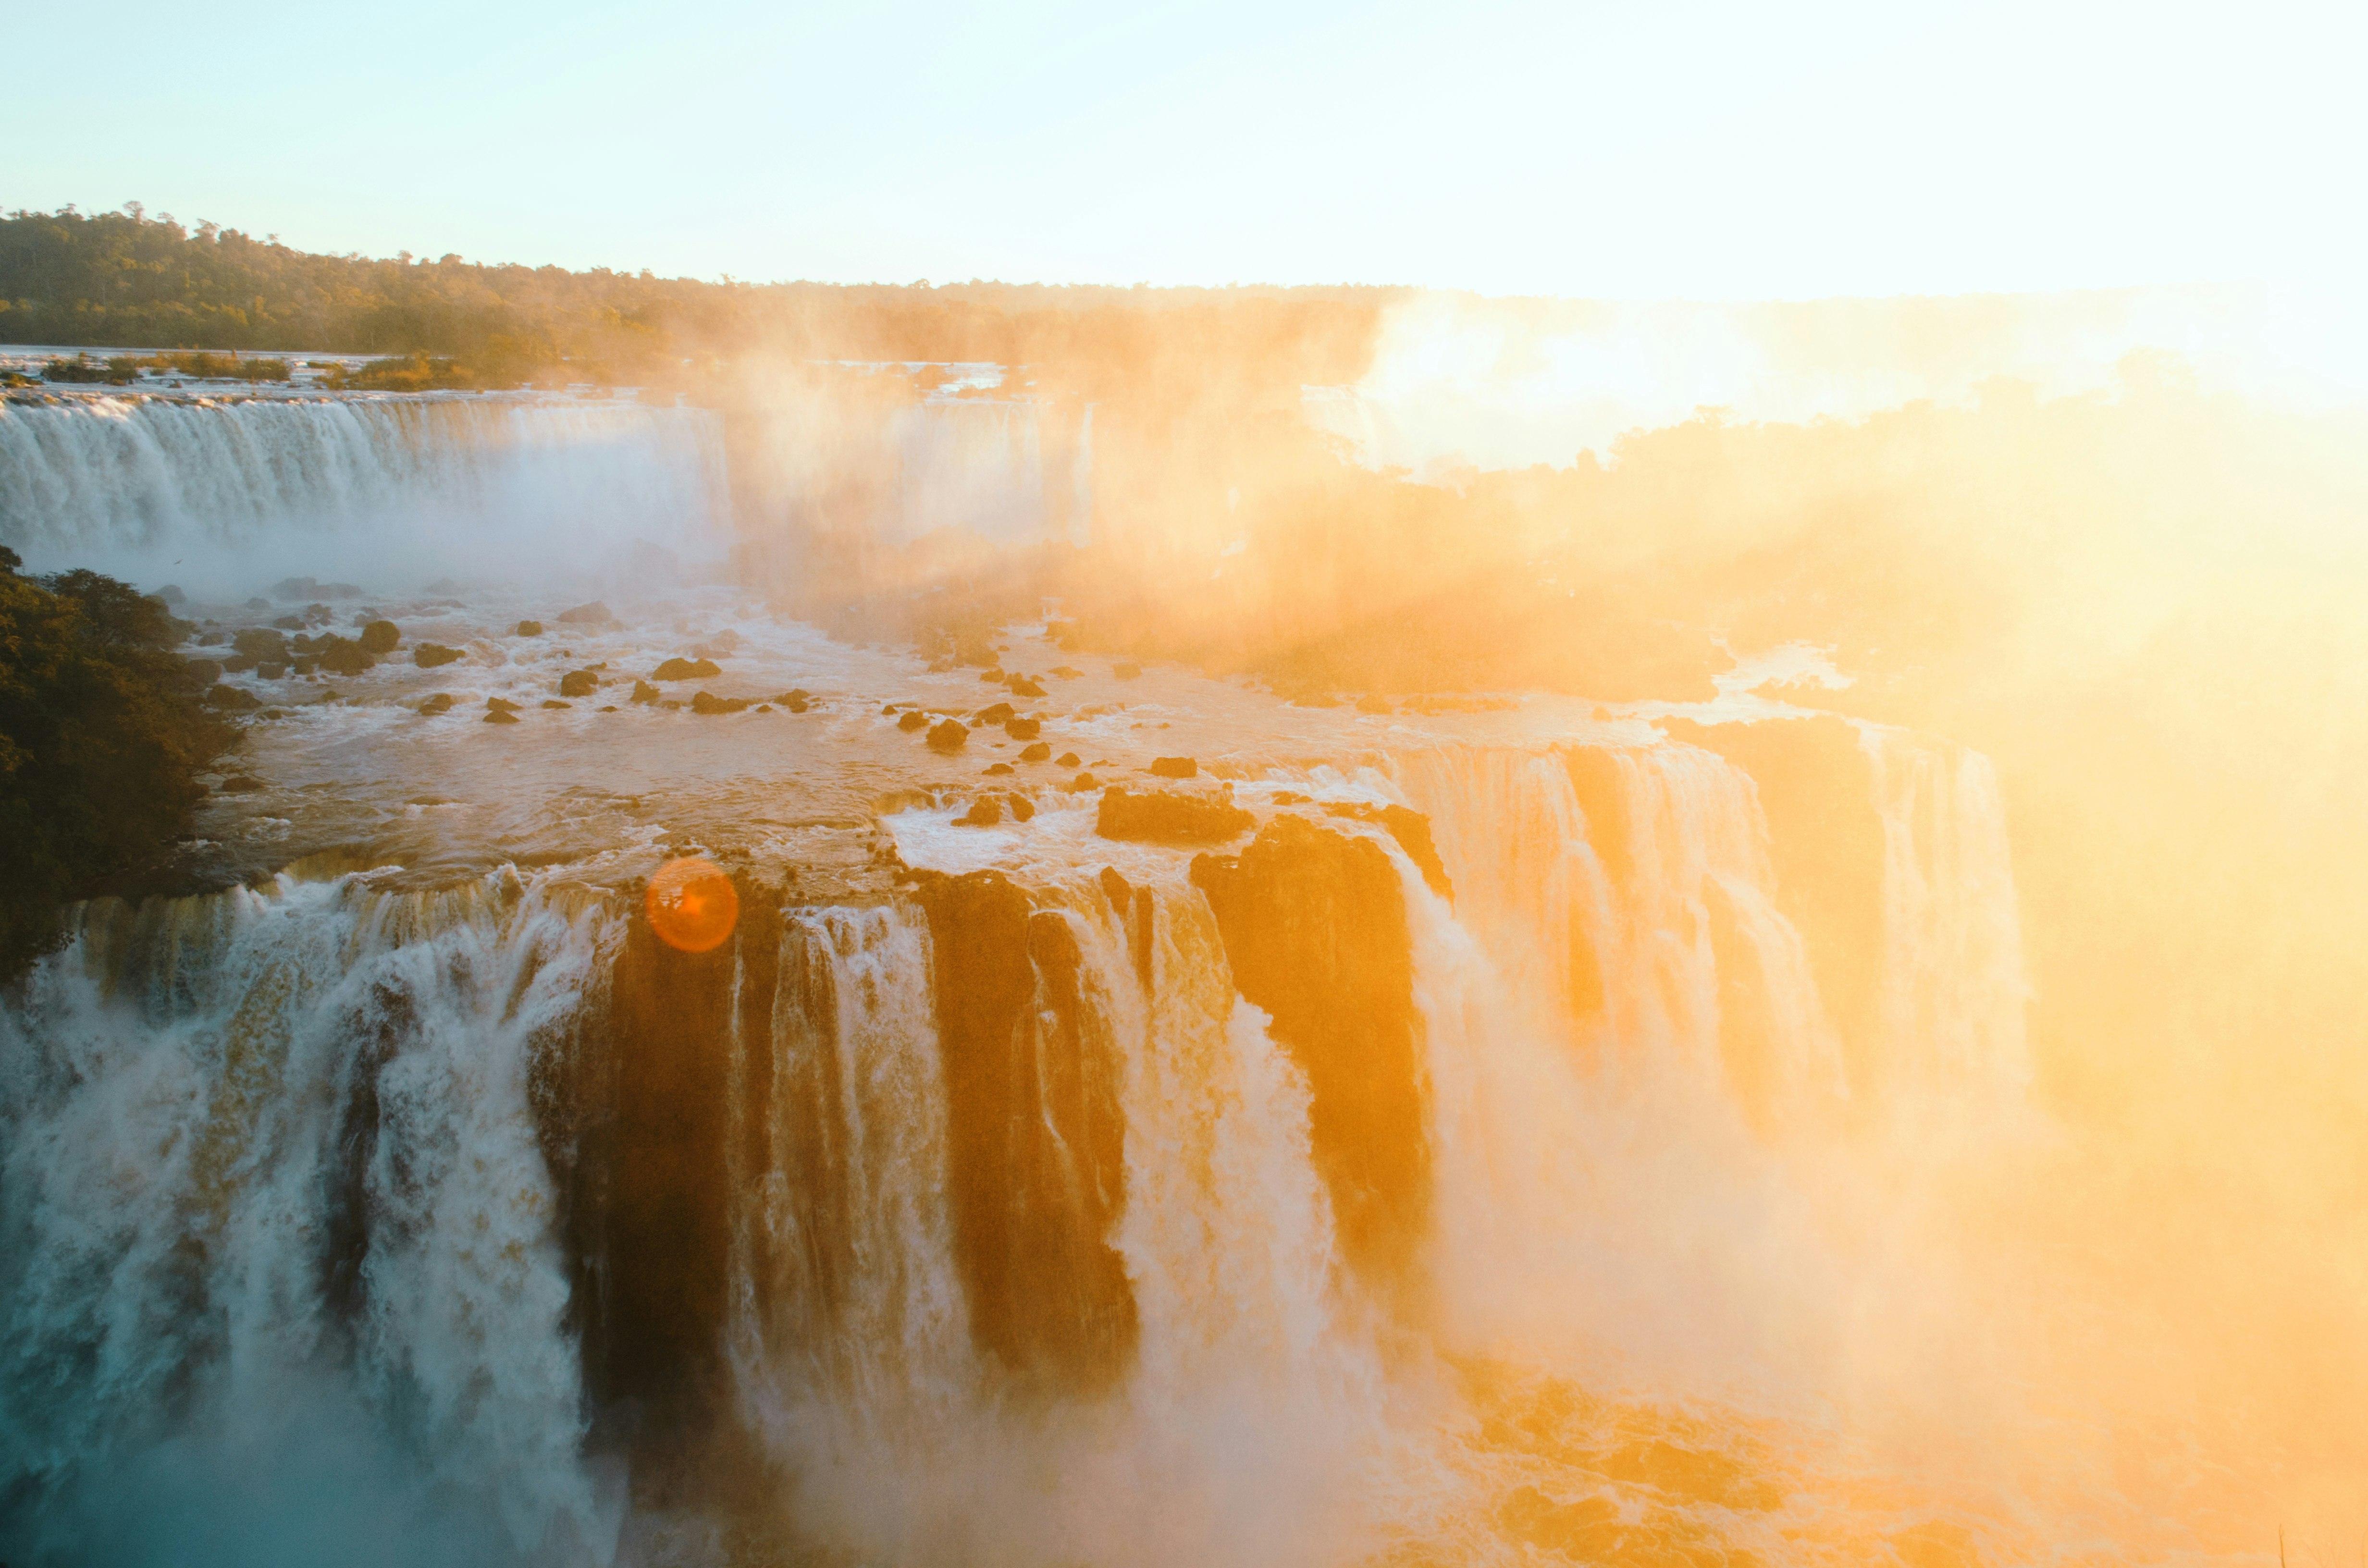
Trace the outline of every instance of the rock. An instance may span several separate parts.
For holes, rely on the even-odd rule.
[[[983,671],[979,678],[983,683],[1000,684],[1009,677],[998,667],[992,667]]]
[[[1050,673],[1056,677],[1066,680],[1081,678],[1084,672],[1070,666],[1063,665],[1054,667]]]
[[[258,664],[256,672],[259,678],[276,681],[283,678],[287,672],[287,665],[276,663]]]
[[[504,724],[514,724],[520,722],[514,713],[504,710],[496,710],[487,712],[484,717],[484,722],[490,723]]]
[[[1434,843],[1429,817],[1399,804],[1375,805],[1360,803],[1339,803],[1326,806],[1326,815],[1374,824],[1384,827],[1422,873],[1427,885],[1442,897],[1453,900],[1452,888]]]
[[[997,762],[983,770],[988,776],[1008,776],[1013,774],[1015,770],[1011,764]]]
[[[1063,787],[1067,792],[1076,793],[1089,792],[1099,787],[1095,776],[1088,772],[1079,774]]]
[[[905,711],[899,719],[897,726],[900,731],[909,732],[926,728],[929,722],[927,713],[918,710]]]
[[[251,711],[263,706],[258,699],[241,688],[224,684],[217,684],[207,692],[202,699],[206,705],[225,712]]]
[[[1042,719],[1034,717],[1015,717],[1004,721],[1004,729],[1010,738],[1022,741],[1035,741],[1041,733]]]
[[[460,660],[463,655],[461,650],[428,642],[414,645],[413,659],[416,665],[421,668],[434,668]]]
[[[1414,1001],[1412,951],[1402,882],[1381,846],[1288,814],[1269,821],[1241,854],[1196,857],[1190,878],[1209,899],[1241,996],[1270,1016],[1269,1032],[1307,1074],[1311,1154],[1331,1194],[1343,1255],[1368,1280],[1385,1288],[1410,1284],[1429,1225],[1431,1187],[1421,1020]]]
[[[560,614],[557,619],[560,622],[569,624],[598,624],[610,622],[616,619],[604,603],[594,601],[575,607]]]
[[[1016,821],[1023,823],[1031,820],[1036,812],[1033,802],[1024,796],[1014,793],[1007,797],[1010,815]]]
[[[438,714],[449,711],[454,705],[454,699],[450,692],[439,692],[430,696],[420,704],[417,711],[424,715]]]
[[[199,686],[210,686],[219,681],[223,672],[222,664],[218,661],[208,659],[189,660],[186,666],[189,679]]]
[[[1064,768],[1075,768],[1080,766],[1080,757],[1074,752],[1064,753],[1055,760],[1055,766]]]
[[[1003,724],[1016,717],[1016,710],[1008,702],[999,702],[976,711],[973,722],[983,727]]]
[[[564,673],[559,685],[559,695],[563,698],[587,697],[596,694],[599,681],[595,671],[588,669],[580,669]]]
[[[211,630],[201,632],[195,640],[199,646],[215,647],[223,645],[226,642],[226,636],[219,630]]]
[[[719,698],[702,689],[694,695],[690,706],[694,713],[704,715],[718,715],[743,712],[751,705],[746,699]]]
[[[1251,830],[1257,824],[1251,813],[1233,804],[1230,789],[1209,794],[1162,791],[1137,793],[1115,785],[1103,792],[1097,822],[1097,834],[1110,839],[1173,844],[1211,844],[1227,841]]]
[[[401,642],[401,634],[398,627],[392,620],[375,619],[363,626],[358,641],[363,651],[375,655],[381,655],[394,651]]]
[[[291,662],[290,668],[293,674],[300,676],[304,676],[313,675],[318,667],[318,662],[316,658],[300,656]]]
[[[895,717],[899,711],[894,704],[882,705],[880,715],[887,717]]]
[[[1133,680],[1140,677],[1143,672],[1140,665],[1133,662],[1121,662],[1113,665],[1112,672],[1113,677],[1121,680]]]
[[[630,701],[635,704],[655,704],[660,700],[661,693],[657,687],[648,683],[636,679]]]
[[[1034,680],[1016,674],[1008,681],[1008,688],[1014,696],[1030,699],[1042,698],[1047,695],[1046,689]]]
[[[530,619],[522,619],[516,624],[513,634],[522,637],[538,637],[543,634],[544,628],[541,622]]]
[[[232,794],[256,792],[268,787],[262,779],[250,775],[234,775],[224,779],[218,787],[219,792]]]
[[[1039,763],[1048,760],[1051,756],[1051,749],[1048,744],[1040,741],[1026,747],[1019,755],[1019,760],[1022,763]]]
[[[674,656],[663,662],[653,673],[651,678],[655,681],[673,681],[715,677],[722,674],[721,667],[709,659],[688,660]]]
[[[290,655],[290,649],[287,635],[276,629],[247,629],[235,632],[231,643],[237,653],[257,661],[285,662]]]
[[[348,676],[359,676],[373,666],[376,661],[355,642],[332,634],[314,641],[315,663],[318,668],[328,673]],[[460,657],[459,650],[447,650],[452,659]],[[418,660],[415,649],[415,661],[421,664],[421,667],[428,667],[426,662]],[[450,662],[439,658],[436,663]]]
[[[804,713],[812,707],[811,695],[801,689],[792,689],[773,699],[780,707],[792,713]]]
[[[994,797],[984,794],[976,800],[967,814],[957,820],[956,825],[977,826],[989,826],[998,824],[1003,817],[1001,808]]]
[[[1199,771],[1196,759],[1190,757],[1158,757],[1154,760],[1149,770],[1156,777],[1180,779],[1197,778]]]
[[[961,749],[966,743],[970,730],[958,720],[948,718],[930,729],[928,735],[928,744],[932,749],[949,753]]]
[[[1369,714],[1388,714],[1395,711],[1393,705],[1386,699],[1377,695],[1369,694],[1357,700],[1356,707],[1359,711]]]
[[[490,711],[516,712],[522,705],[509,699],[495,696],[487,698],[485,707]]]
[[[186,594],[177,585],[167,585],[156,590],[153,597],[160,600],[169,607],[178,607],[186,602]]]
[[[290,615],[276,619],[272,623],[274,628],[290,631],[303,631],[306,623],[301,615]]]
[[[553,699],[546,699],[540,705],[542,710],[570,710],[573,705],[569,702]]]

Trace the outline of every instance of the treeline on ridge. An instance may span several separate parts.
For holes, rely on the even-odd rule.
[[[1057,365],[1088,383],[1155,374],[1163,360],[1212,356],[1270,383],[1350,381],[1362,370],[1381,312],[1399,291],[1374,288],[1129,289],[976,283],[943,287],[722,282],[632,273],[471,262],[314,254],[206,222],[190,228],[130,203],[119,213],[14,211],[0,217],[0,341],[101,347],[370,354],[411,365],[387,368],[388,385],[513,386],[545,380],[680,386],[722,363],[760,356],[817,360],[987,362]]]

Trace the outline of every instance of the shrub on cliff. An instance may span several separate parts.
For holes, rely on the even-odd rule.
[[[17,553],[0,547],[0,981],[12,977],[57,941],[59,906],[97,891],[107,879],[151,867],[186,831],[203,790],[194,776],[227,745],[234,732],[202,704],[202,687],[172,651],[181,634],[165,604],[115,580],[84,570],[37,579],[19,574]]]

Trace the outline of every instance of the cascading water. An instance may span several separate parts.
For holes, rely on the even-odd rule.
[[[726,545],[721,422],[704,411],[564,398],[258,399],[221,403],[109,398],[0,405],[0,536],[36,570],[89,566],[151,587],[172,582],[196,594],[242,598],[263,584],[292,574],[411,590],[433,579],[646,580],[711,566]]]
[[[310,882],[285,876],[260,891],[85,909],[67,948],[40,963],[0,1017],[1,1232],[11,1261],[0,1299],[7,1350],[0,1369],[0,1495],[38,1499],[14,1517],[13,1549],[135,1563],[299,1558],[310,1551],[362,1561],[568,1561],[608,1551],[618,1508],[583,1457],[584,1422],[549,1178],[529,1096],[538,1054],[557,1050],[603,964],[611,922],[599,903],[498,879],[428,894],[375,891],[364,876]]]

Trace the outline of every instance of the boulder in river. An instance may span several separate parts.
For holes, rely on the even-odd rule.
[[[1031,820],[1036,809],[1032,801],[1023,795],[1014,793],[1006,797],[1012,820],[1022,823]]]
[[[598,681],[596,672],[590,669],[580,669],[567,672],[560,678],[559,694],[562,698],[589,697],[597,692]]]
[[[900,731],[909,732],[922,729],[928,726],[929,721],[926,712],[919,710],[913,710],[905,712],[899,718],[897,726]]]
[[[1015,675],[1008,681],[1008,688],[1015,697],[1033,699],[1047,696],[1046,689],[1034,680],[1027,676]]]
[[[948,718],[930,729],[928,735],[928,744],[932,749],[949,753],[961,749],[966,743],[970,730],[958,720]]]
[[[1004,722],[1005,731],[1010,738],[1022,741],[1035,741],[1041,733],[1042,720],[1036,717],[1012,717]]]
[[[746,699],[721,698],[702,689],[694,695],[691,704],[692,712],[702,715],[718,715],[743,712],[751,705]]]
[[[260,701],[251,694],[238,687],[225,684],[217,684],[207,692],[203,699],[206,705],[224,712],[250,711],[261,707]]]
[[[259,678],[276,681],[283,678],[287,672],[287,665],[278,663],[260,663],[256,667],[256,673]]]
[[[486,713],[483,721],[489,723],[505,724],[514,724],[520,722],[514,713],[505,710],[495,710]]]
[[[1187,757],[1156,757],[1150,766],[1149,771],[1156,777],[1179,779],[1187,779],[1196,778],[1199,772],[1196,758]]]
[[[653,671],[652,679],[655,681],[675,681],[716,677],[723,673],[719,665],[708,659],[688,660],[677,656],[666,660]]]
[[[1171,844],[1212,844],[1233,839],[1255,827],[1255,817],[1234,804],[1229,788],[1211,794],[1177,791],[1133,792],[1115,785],[1103,792],[1097,821],[1097,834],[1107,838]]]
[[[421,668],[434,668],[460,660],[463,655],[461,650],[428,642],[414,645],[413,659],[416,665]]]
[[[231,642],[237,653],[257,661],[285,662],[290,655],[290,643],[285,633],[276,629],[250,629],[236,631]]]
[[[335,634],[330,634],[314,640],[313,657],[316,666],[328,673],[348,676],[358,676],[373,666],[376,660],[357,642]],[[456,649],[451,655],[457,659],[459,653]]]
[[[636,679],[631,699],[633,704],[653,705],[660,700],[661,693],[655,685]]]
[[[439,714],[450,710],[454,705],[454,699],[450,692],[438,692],[430,696],[421,702],[417,710],[423,715]]]
[[[1002,812],[999,804],[992,795],[982,795],[975,801],[968,812],[957,821],[957,825],[974,826],[990,826],[998,824],[1002,818]]]
[[[400,643],[401,634],[396,623],[384,619],[375,619],[364,626],[358,640],[364,652],[373,654],[383,654],[393,652]]]
[[[1077,754],[1071,752],[1064,754],[1054,761],[1054,766],[1064,768],[1075,768],[1080,766],[1081,759]]]
[[[1016,771],[1009,763],[997,762],[985,768],[983,772],[991,776],[1008,776]]]
[[[538,637],[543,634],[544,628],[541,621],[530,619],[522,619],[516,624],[514,634],[522,637]]]
[[[610,622],[617,619],[603,602],[594,601],[574,607],[563,612],[556,618],[560,622],[569,624],[599,624]]]
[[[977,711],[974,715],[974,722],[981,726],[992,726],[1005,723],[1016,716],[1016,710],[1008,702],[998,702]]]
[[[488,698],[485,706],[489,711],[515,712],[521,705],[510,699],[496,696]]]
[[[1022,763],[1039,763],[1048,760],[1051,756],[1051,749],[1048,744],[1040,741],[1025,747],[1019,755],[1019,760]]]
[[[572,710],[572,703],[563,700],[552,699],[546,699],[539,706],[544,710]]]

